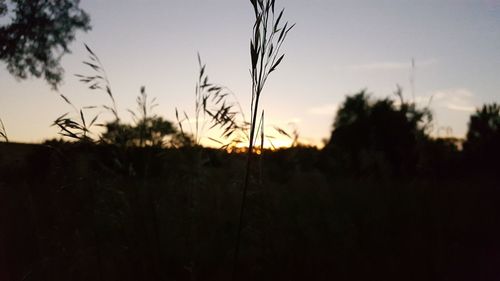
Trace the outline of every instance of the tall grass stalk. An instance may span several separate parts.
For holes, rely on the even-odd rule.
[[[8,136],[3,122],[1,118],[0,119],[0,138],[2,138],[7,142],[9,142]]]
[[[221,145],[221,149],[226,149],[244,142],[248,141],[248,127],[249,123],[247,122],[242,108],[235,95],[230,89],[225,86],[209,81],[206,64],[203,63],[199,54],[198,55],[199,73],[197,83],[196,81],[195,96],[194,127],[191,124],[189,115],[184,111],[181,117],[177,108],[176,111],[176,118],[182,135],[187,136],[185,129],[184,122],[188,122],[189,128],[194,139],[195,144],[199,146],[204,138]],[[224,141],[214,139],[207,135],[209,131],[215,128],[221,129],[221,137]]]
[[[183,139],[193,139],[192,177],[186,186],[189,197],[188,198],[187,209],[189,214],[188,225],[188,235],[186,238],[188,242],[189,262],[186,268],[190,274],[192,280],[196,279],[197,271],[197,263],[198,249],[193,245],[197,242],[196,217],[198,212],[197,187],[203,187],[206,174],[202,166],[204,155],[204,150],[202,147],[202,142],[205,138],[221,145],[221,148],[224,149],[242,142],[241,138],[246,138],[246,123],[242,108],[235,96],[233,92],[224,86],[210,82],[208,77],[206,64],[203,63],[200,55],[198,53],[198,57],[199,72],[197,76],[195,91],[195,102],[194,115],[190,115],[184,111],[180,114],[177,108],[175,114],[180,131]],[[221,138],[229,140],[226,144],[207,135],[211,130],[216,128],[222,130]],[[186,132],[185,122],[189,123]]]
[[[69,116],[69,112],[62,115],[57,118],[51,126],[57,126],[60,130],[59,134],[65,137],[68,137],[79,141],[86,142],[93,142],[91,134],[90,128],[94,126],[100,114],[96,114],[89,123],[85,117],[84,110],[89,109],[95,108],[95,106],[89,106],[78,109],[65,95],[61,94],[60,96],[66,103],[72,107],[78,117],[76,118]]]
[[[105,92],[111,101],[111,105],[103,105],[102,107],[112,113],[116,121],[119,121],[118,111],[115,99],[111,88],[111,84],[101,61],[88,45],[84,44],[85,47],[89,55],[89,61],[83,61],[83,63],[91,68],[95,71],[95,75],[88,75],[76,74],[75,76],[77,77],[92,90],[100,90]]]
[[[275,16],[275,0],[250,0],[254,10],[255,16],[255,22],[253,28],[253,36],[250,43],[251,67],[250,72],[252,80],[252,85],[250,131],[245,172],[245,177],[240,208],[234,258],[233,280],[236,280],[238,269],[238,261],[246,200],[248,188],[250,183],[250,175],[255,141],[257,137],[259,104],[262,93],[266,82],[270,74],[277,69],[278,65],[282,62],[284,55],[281,51],[282,45],[286,38],[289,31],[293,28],[295,24],[290,25],[286,21],[283,25],[282,18],[284,9]]]
[[[98,106],[86,106],[78,109],[70,100],[69,98],[62,94],[59,94],[62,99],[69,105],[72,107],[78,117],[76,118],[69,116],[69,112],[62,115],[54,121],[53,126],[57,126],[60,130],[59,134],[79,141],[90,142],[94,141],[91,136],[91,129],[93,126],[102,125],[96,123],[101,113],[97,113],[92,119],[85,118],[85,111],[98,108]],[[89,61],[85,61],[82,63],[93,69],[96,73],[93,75],[86,75],[76,74],[80,81],[87,85],[92,90],[104,90],[111,100],[111,106],[105,105],[101,107],[112,113],[116,121],[119,121],[118,113],[115,100],[111,88],[110,83],[101,61],[95,53],[85,43],[84,45],[89,55]]]
[[[137,113],[130,109],[127,110],[131,115],[138,128],[139,132],[139,146],[144,147],[149,140],[153,146],[157,144],[161,147],[162,144],[160,139],[160,143],[156,143],[153,139],[152,133],[151,131],[154,124],[152,123],[159,117],[155,114],[152,114],[153,109],[158,106],[157,99],[155,98],[148,100],[148,95],[147,95],[145,86],[140,87],[140,95],[136,99],[137,109]]]

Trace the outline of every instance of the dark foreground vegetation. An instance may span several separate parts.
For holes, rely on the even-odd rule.
[[[49,142],[43,145],[31,145],[0,143],[0,280],[231,280],[233,257],[246,155],[196,147],[169,149],[157,147],[119,147],[111,145]],[[265,153],[253,168],[239,254],[238,280],[498,280],[500,256],[500,182],[495,169],[478,169],[481,163],[468,160],[465,153],[447,148],[446,140],[428,142],[427,166],[416,169],[412,175],[386,177],[377,173],[340,175],[321,163],[336,162],[324,151],[302,146]]]

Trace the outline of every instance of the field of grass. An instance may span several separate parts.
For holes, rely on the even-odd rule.
[[[80,144],[29,145],[0,143],[0,280],[231,280],[233,259],[246,156],[214,150],[193,148],[176,149],[138,148],[120,149],[112,146]],[[400,180],[383,180],[339,178],[317,167],[322,152],[311,148],[292,148],[264,154],[262,163],[254,165],[248,195],[242,230],[238,280],[497,280],[499,275],[500,249],[499,235],[500,207],[500,184],[492,178],[457,175],[446,179],[427,178]]]

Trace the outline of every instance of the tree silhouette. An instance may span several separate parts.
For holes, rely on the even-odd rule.
[[[178,140],[179,136],[178,132],[171,122],[163,119],[163,118],[151,113],[157,105],[156,98],[149,100],[145,87],[141,87],[140,94],[136,99],[137,107],[137,112],[129,110],[133,118],[135,125],[122,124],[118,118],[113,121],[105,124],[106,132],[101,136],[101,140],[106,143],[115,144],[125,146],[156,146],[160,147],[164,145],[167,137],[171,137],[176,140],[170,140],[175,144],[184,142],[184,140]]]
[[[164,146],[167,136],[176,136],[177,131],[171,122],[163,119],[162,117],[155,116],[153,117],[149,117],[134,125],[125,124],[115,121],[105,124],[106,131],[101,137],[104,142],[110,144],[115,144],[125,146]]]
[[[469,126],[467,136],[467,145],[472,145],[480,143],[482,141],[489,141],[496,137],[500,130],[500,106],[495,103],[489,105],[485,105],[480,109],[476,110],[475,114],[470,117]]]
[[[376,100],[371,100],[365,89],[353,96],[347,97],[336,116],[331,137],[324,150],[332,158],[336,171],[356,175],[406,175],[415,172],[417,160],[417,145],[420,139],[426,138],[425,124],[431,120],[431,112],[426,109],[417,109],[414,103],[404,102],[400,88],[396,93],[400,100],[399,104],[388,98]]]
[[[9,72],[17,78],[24,79],[31,75],[38,78],[42,76],[55,89],[62,81],[63,70],[60,64],[60,60],[63,55],[70,52],[68,45],[74,40],[76,31],[81,30],[86,31],[90,30],[90,16],[79,7],[79,0],[60,0],[56,1],[40,0],[10,0],[12,7],[10,12],[6,0],[0,0],[0,18],[11,14],[11,20],[6,24],[0,27],[0,60],[5,61]]]
[[[465,153],[470,165],[474,168],[491,169],[497,166],[498,160],[500,157],[500,106],[496,103],[484,105],[482,108],[476,110],[474,114],[470,116],[470,120],[468,126],[468,130],[465,143],[464,144],[464,153]]]

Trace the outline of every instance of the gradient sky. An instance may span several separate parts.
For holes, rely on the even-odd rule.
[[[318,143],[329,135],[336,108],[346,96],[365,88],[376,97],[392,96],[397,84],[403,87],[406,98],[411,99],[412,93],[409,81],[412,57],[416,60],[415,99],[424,106],[433,95],[432,109],[435,115],[435,134],[445,134],[441,128],[451,127],[454,135],[463,136],[466,131],[468,117],[475,107],[487,102],[500,101],[500,0],[364,0],[277,0],[277,6],[286,8],[285,19],[298,24],[290,33],[283,49],[286,53],[285,59],[277,71],[272,74],[263,95],[263,105],[266,111],[266,123],[286,127],[289,122],[295,122],[304,141]],[[59,90],[79,106],[107,103],[106,96],[89,90],[74,77],[74,73],[91,73],[81,62],[86,59],[85,42],[96,52],[103,62],[112,84],[121,116],[128,120],[127,108],[135,108],[135,97],[139,92],[140,86],[145,85],[149,95],[157,97],[160,105],[155,112],[173,121],[176,107],[192,112],[194,100],[194,88],[198,71],[196,53],[200,52],[212,81],[226,85],[235,93],[246,110],[250,102],[249,43],[254,14],[248,0],[81,0],[81,6],[91,15],[93,31],[78,34],[77,39],[71,46],[73,53],[64,57],[65,81]],[[5,65],[0,61],[0,113],[12,141],[36,142],[57,136],[57,129],[49,126],[53,120],[70,109],[43,80],[16,81],[5,69]]]

